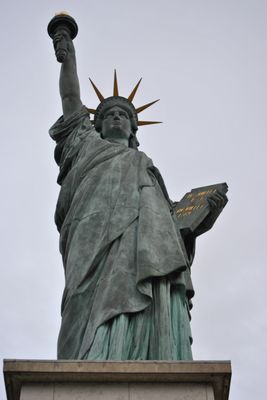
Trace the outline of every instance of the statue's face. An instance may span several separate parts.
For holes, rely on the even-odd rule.
[[[131,121],[129,115],[126,110],[118,106],[113,106],[106,111],[104,115],[102,122],[101,132],[103,139],[111,140],[116,142],[116,140],[120,141],[125,140],[125,144],[128,145],[129,139],[132,133],[131,126]]]

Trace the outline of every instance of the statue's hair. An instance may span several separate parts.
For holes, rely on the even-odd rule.
[[[102,123],[105,114],[107,110],[115,106],[117,106],[125,110],[128,114],[130,119],[131,125],[131,129],[132,133],[129,140],[129,147],[136,149],[140,145],[136,137],[136,133],[138,129],[138,121],[137,114],[135,108],[132,103],[125,98],[120,96],[113,96],[105,99],[100,103],[96,110],[94,117],[94,124],[97,131],[101,133],[102,127]]]
[[[139,142],[136,136],[136,133],[134,133],[130,136],[129,141],[129,147],[137,150],[139,145]]]

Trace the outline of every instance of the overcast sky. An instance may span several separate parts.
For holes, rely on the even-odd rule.
[[[162,100],[142,114],[142,119],[164,121],[159,125],[140,128],[138,135],[142,150],[151,157],[163,175],[171,198],[176,201],[193,188],[226,181],[229,186],[229,202],[213,229],[198,240],[192,275],[196,292],[192,316],[194,360],[231,360],[233,371],[230,400],[264,400],[267,392],[266,367],[267,363],[266,318],[266,196],[267,58],[267,3],[263,0],[138,0],[11,1],[1,3],[1,137],[1,283],[1,310],[0,350],[1,358],[34,359],[55,359],[57,338],[60,322],[60,303],[64,285],[62,264],[58,249],[58,236],[53,218],[59,188],[56,183],[58,170],[53,158],[54,144],[48,135],[48,129],[62,112],[58,88],[59,65],[55,59],[51,41],[46,32],[47,24],[56,11],[66,10],[77,19],[79,34],[75,40],[82,99],[88,107],[95,108],[99,103],[88,82],[89,75],[106,97],[112,94],[113,69],[117,68],[121,94],[127,96],[139,78],[144,77],[134,104],[138,106],[158,98]],[[5,397],[2,377],[0,399]]]

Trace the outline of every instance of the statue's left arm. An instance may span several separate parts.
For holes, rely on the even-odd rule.
[[[221,212],[223,208],[224,208],[228,201],[227,195],[223,193],[218,191],[215,193],[207,197],[207,201],[209,204],[210,211],[208,215],[196,229],[193,233],[195,237],[199,236],[211,229]]]
[[[184,246],[189,264],[190,266],[192,263],[194,258],[195,250],[195,242],[196,236],[192,235],[191,232],[185,231],[181,231],[178,226],[176,223],[176,230],[179,237],[183,240]],[[164,196],[169,205],[171,214],[172,213],[174,213],[174,203],[169,197],[168,192],[161,174],[157,167],[153,165],[149,167],[149,169],[153,174],[156,178],[158,182]]]
[[[195,246],[196,238],[211,229],[222,210],[228,202],[227,196],[223,192],[216,191],[216,193],[209,196],[207,198],[210,210],[207,216],[202,222],[193,232],[188,229],[179,230],[182,237],[187,254],[190,266],[192,264],[195,252]],[[175,202],[174,204],[169,197],[164,181],[158,169],[154,165],[148,168],[153,174],[156,178],[166,199],[170,206],[170,208],[173,212]],[[180,228],[177,226],[178,230]]]
[[[189,260],[190,264],[192,264],[194,256],[195,250],[195,244],[196,238],[211,229],[220,214],[222,210],[225,206],[227,204],[228,200],[227,196],[223,193],[217,191],[216,193],[208,197],[207,200],[208,201],[210,210],[207,216],[202,222],[193,232],[188,229],[182,229],[181,232]]]

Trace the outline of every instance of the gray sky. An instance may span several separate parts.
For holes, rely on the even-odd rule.
[[[158,98],[160,102],[144,112],[142,118],[163,121],[160,125],[140,128],[138,137],[143,151],[151,157],[162,173],[171,198],[176,201],[192,188],[225,181],[229,184],[229,203],[212,230],[198,240],[196,256],[192,269],[195,291],[192,327],[194,339],[193,352],[195,360],[231,360],[233,371],[230,400],[265,399],[267,389],[266,380],[267,345],[266,340],[266,216],[265,202],[267,194],[266,182],[267,28],[267,2],[262,0],[158,0],[60,1],[56,0],[15,2],[11,0],[2,4],[1,37],[1,158],[1,222],[0,229],[2,249],[0,353],[2,358],[55,359],[57,337],[60,321],[60,303],[64,284],[62,263],[58,250],[58,234],[52,221],[59,188],[56,183],[57,169],[53,157],[54,145],[48,135],[47,130],[62,112],[58,89],[59,64],[55,60],[51,41],[46,32],[47,24],[56,11],[67,10],[76,18],[80,32],[75,40],[82,99],[86,106],[96,108],[98,101],[88,82],[89,75],[106,96],[111,95],[113,70],[117,69],[121,94],[127,96],[141,75],[143,80],[134,105],[138,106]],[[1,379],[0,398],[5,398],[3,380]]]

